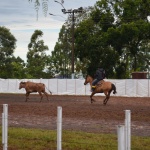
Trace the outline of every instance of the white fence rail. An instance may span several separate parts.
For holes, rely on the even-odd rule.
[[[22,81],[27,81],[38,82],[44,83],[49,90],[51,90],[54,95],[89,95],[91,94],[90,90],[90,86],[89,84],[85,86],[84,83],[84,79],[21,79],[23,80],[15,79],[0,79],[0,93],[16,93],[20,94],[21,93],[25,93],[25,90],[23,89],[19,90],[19,83]],[[148,79],[126,79],[118,80],[112,79],[106,79],[116,85],[117,90],[117,94],[114,96],[120,96],[139,97],[150,97],[150,80]],[[96,94],[99,95],[104,95],[102,94]]]

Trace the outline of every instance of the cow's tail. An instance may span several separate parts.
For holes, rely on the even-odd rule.
[[[51,95],[52,95],[52,92],[45,86],[47,90],[48,90]]]
[[[113,83],[112,86],[113,94],[116,94],[117,93],[116,88],[116,87]]]

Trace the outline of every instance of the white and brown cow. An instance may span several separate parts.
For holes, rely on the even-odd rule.
[[[19,89],[24,88],[25,88],[26,92],[26,103],[29,98],[29,94],[34,92],[38,92],[41,98],[40,102],[41,102],[43,97],[42,93],[44,93],[46,96],[48,101],[48,93],[45,92],[45,84],[41,83],[37,83],[31,82],[27,81],[29,82],[20,82],[19,87]],[[49,92],[51,93],[50,90]]]

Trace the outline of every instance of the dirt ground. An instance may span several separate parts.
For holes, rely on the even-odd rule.
[[[141,136],[150,136],[150,98],[136,97],[116,97],[112,96],[105,107],[103,103],[104,96],[94,96],[96,101],[91,105],[89,96],[67,96],[50,95],[48,102],[44,96],[42,103],[39,103],[40,99],[39,95],[35,94],[31,94],[28,102],[25,102],[25,94],[0,94],[0,112],[3,112],[3,104],[8,104],[8,108],[9,118],[8,122],[10,127],[38,128],[42,129],[57,130],[57,107],[60,106],[62,107],[63,124],[63,130],[69,130],[90,132],[97,133],[117,133],[117,125],[124,125],[125,114],[124,110],[131,110],[131,131],[132,135]]]

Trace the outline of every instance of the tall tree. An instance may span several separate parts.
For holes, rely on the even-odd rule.
[[[110,43],[114,48],[115,50],[119,52],[120,56],[120,61],[124,62],[125,66],[125,70],[122,72],[125,74],[129,71],[130,74],[133,71],[144,71],[148,70],[148,63],[146,60],[150,57],[149,53],[146,53],[147,49],[149,49],[150,37],[150,23],[148,19],[148,17],[150,14],[150,4],[149,6],[150,0],[138,0],[134,1],[130,0],[126,0],[122,2],[116,2],[113,6],[114,10],[117,20],[117,24],[115,28],[113,28],[109,29],[109,37]],[[144,60],[146,61],[141,61],[141,57]]]
[[[116,54],[109,45],[106,44],[107,30],[108,28],[113,26],[114,19],[109,7],[108,8],[108,13],[106,13],[102,10],[101,10],[96,7],[95,8],[91,13],[88,19],[82,21],[78,27],[75,32],[76,51],[76,55],[81,61],[86,59],[89,60],[85,62],[87,62],[86,68],[87,66],[87,73],[93,76],[97,67],[100,66],[104,66],[102,67],[106,68],[107,72],[109,72],[109,76],[113,76],[113,65],[115,62],[117,57],[119,57]],[[107,19],[108,17],[109,19],[109,20]]]
[[[20,79],[27,78],[28,77],[26,73],[25,62],[19,57],[15,58],[14,56],[12,59],[11,66],[13,67],[11,68],[13,71],[11,75],[11,78],[15,78]]]
[[[44,41],[43,40],[39,40],[41,39],[39,38],[43,36],[43,32],[40,30],[35,30],[32,36],[31,37],[30,44],[29,42],[28,48],[29,50],[27,54],[27,70],[29,77],[27,78],[44,78],[46,73],[45,74],[46,70],[45,72],[48,56],[47,58],[46,51],[48,50],[48,46],[44,45]]]
[[[14,50],[16,47],[16,41],[15,37],[11,34],[10,30],[4,27],[1,27],[0,25],[0,71],[1,69],[0,74],[0,78],[12,78],[13,70],[14,72],[12,65],[13,60],[14,62],[14,57],[13,52],[14,54]]]
[[[91,13],[91,17],[81,23],[78,27],[76,31],[76,56],[82,59],[84,58],[89,60],[87,72],[93,74],[94,71],[99,64],[106,68],[110,78],[129,78],[132,71],[145,71],[147,70],[149,55],[147,52],[149,48],[150,38],[150,24],[148,18],[150,14],[149,4],[150,0],[128,0],[120,1],[116,0],[114,1],[110,0],[106,1],[105,0],[97,1],[94,9]]]
[[[53,65],[53,70],[55,73],[53,74],[59,74],[59,76],[63,78],[67,78],[70,77],[71,73],[71,45],[70,34],[70,30],[64,25],[63,25],[61,30],[59,34],[58,42],[56,44],[54,48],[54,51],[52,53],[52,57],[51,57]]]
[[[55,70],[55,73],[58,74],[63,77],[71,77],[72,59],[72,17],[70,16],[69,15],[67,20],[62,27],[60,31],[58,41],[55,46],[54,50],[52,53],[53,65],[56,67],[52,69]],[[83,12],[81,13],[75,13],[74,16],[75,19],[74,22],[75,29],[79,27],[77,26],[80,26],[80,22],[81,22],[89,17],[89,14],[92,9],[92,7],[88,7],[90,8],[84,8]],[[84,72],[85,72],[86,68],[85,67],[87,63],[85,62],[88,60],[84,60],[84,62],[81,62],[76,54],[75,55],[74,63],[75,65],[74,67],[75,71],[75,75],[81,72],[80,71],[80,70]],[[75,46],[75,54],[76,52],[76,44]],[[75,37],[76,39],[76,34]]]

